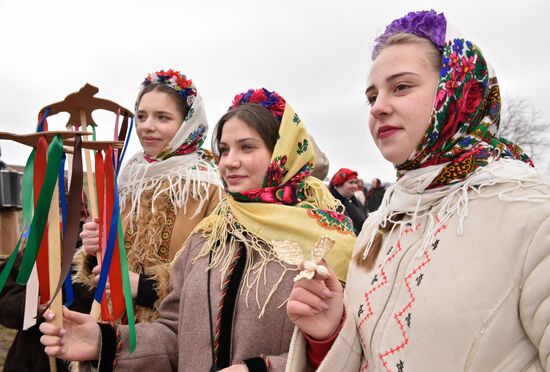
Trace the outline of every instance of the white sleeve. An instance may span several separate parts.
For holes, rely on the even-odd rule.
[[[334,343],[317,370],[317,372],[332,372],[336,371],[343,372],[357,372],[360,368],[362,357],[362,351],[353,316],[351,313],[347,312],[345,321]],[[313,371],[312,367],[308,362],[306,346],[307,342],[301,331],[296,326],[293,336],[290,347],[286,368],[286,372],[309,371]]]
[[[538,350],[541,364],[545,370],[550,371],[550,217],[547,217],[537,229],[533,237],[526,237],[526,239],[531,238],[524,264],[523,279],[521,290],[519,306],[520,319],[525,330],[529,338]]]

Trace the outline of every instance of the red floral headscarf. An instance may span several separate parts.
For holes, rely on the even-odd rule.
[[[532,165],[530,158],[515,144],[497,135],[500,117],[501,100],[498,82],[493,70],[484,57],[481,51],[473,42],[463,39],[453,31],[442,13],[438,14],[433,11],[412,12],[390,24],[383,35],[382,42],[395,33],[411,33],[429,40],[442,52],[442,58],[437,92],[429,126],[422,140],[406,162],[395,165],[399,178],[408,171],[433,165],[448,163],[430,185],[428,189],[440,187],[463,181],[479,167],[487,165],[491,157],[495,160],[502,158],[518,159]]]

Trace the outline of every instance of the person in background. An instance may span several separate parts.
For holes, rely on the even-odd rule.
[[[354,194],[354,195],[359,202],[363,205],[364,209],[366,208],[366,196],[367,190],[365,186],[364,187],[364,182],[361,178],[357,178],[357,189]]]
[[[345,213],[353,222],[354,231],[359,234],[362,228],[363,224],[367,217],[363,207],[354,195],[357,190],[358,184],[358,174],[354,171],[346,168],[342,168],[334,174],[329,183],[329,188],[333,196],[343,204],[345,209]]]
[[[376,211],[379,207],[383,199],[386,190],[380,179],[374,177],[371,182],[371,188],[367,191],[366,196],[366,207],[369,213]]]

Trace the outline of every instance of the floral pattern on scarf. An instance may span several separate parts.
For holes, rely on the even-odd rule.
[[[210,152],[201,148],[207,134],[208,126],[203,101],[194,84],[183,73],[170,69],[149,74],[142,83],[138,98],[142,95],[142,90],[151,85],[165,86],[174,90],[179,97],[185,101],[189,109],[183,122],[167,146],[155,157],[151,157],[142,150],[137,153],[129,159],[121,170],[118,180],[121,206],[122,211],[128,206],[132,219],[129,223],[134,223],[139,220],[140,206],[140,198],[143,193],[153,190],[153,199],[164,193],[168,193],[172,206],[176,209],[186,210],[187,201],[189,197],[200,202],[199,211],[208,200],[208,191],[211,185],[222,186],[217,167]],[[152,206],[156,208],[154,199]]]
[[[306,182],[313,171],[314,157],[314,148],[309,146],[309,136],[301,119],[284,100],[276,93],[263,89],[251,90],[244,94],[237,96],[242,98],[234,100],[233,107],[250,102],[262,104],[263,100],[267,101],[266,108],[278,108],[273,114],[277,119],[282,108],[285,114],[281,118],[281,123],[277,142],[261,188],[230,194],[236,201],[280,204],[293,206],[308,199],[308,189]],[[335,230],[345,233],[353,230],[351,220],[339,211],[329,210],[322,210],[308,206],[308,216],[317,220],[318,224],[329,230]]]
[[[290,145],[286,145],[287,141],[278,140],[264,179],[262,188],[235,193],[231,193],[235,200],[243,202],[258,202],[294,205],[306,199],[304,179],[312,174],[314,161],[314,150],[309,145],[309,137],[298,115],[294,113],[291,120],[282,121],[279,133],[279,138],[292,139]],[[271,92],[264,88],[256,90],[252,90],[236,96],[231,109],[246,103],[257,103],[269,109],[276,118],[280,120],[287,104],[276,92]]]
[[[352,222],[350,218],[341,213],[333,211],[308,208],[307,212],[309,216],[315,219],[319,225],[325,229],[330,230],[334,230],[338,232],[345,233],[350,231],[354,231]]]
[[[499,87],[496,76],[486,61],[480,49],[470,41],[457,37],[448,39],[444,47],[437,91],[429,128],[416,150],[406,162],[396,166],[399,178],[411,170],[444,163],[448,163],[427,189],[432,189],[463,181],[479,167],[487,165],[490,159],[508,158],[520,160],[532,165],[531,159],[518,146],[497,135],[499,123],[501,102]]]
[[[145,154],[146,159],[151,162],[161,160],[165,160],[173,156],[187,155],[196,151],[199,150],[202,145],[203,144],[207,134],[207,126],[203,125],[199,125],[199,127],[191,133],[183,143],[173,152],[169,147],[163,150],[158,154],[156,158],[152,158]]]
[[[174,70],[170,69],[149,74],[141,85],[140,94],[143,89],[150,85],[162,85],[173,89],[185,102],[189,109],[187,114],[182,124],[174,136],[165,148],[155,157],[144,153],[144,158],[147,162],[152,163],[164,160],[174,156],[188,155],[200,149],[205,140],[207,135],[208,125],[202,99],[192,81],[183,74]]]

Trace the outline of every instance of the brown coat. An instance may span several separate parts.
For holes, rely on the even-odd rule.
[[[154,322],[138,324],[136,328],[137,336],[137,347],[133,353],[129,353],[128,328],[120,325],[122,350],[117,359],[118,370],[131,371],[145,370],[154,366],[154,371],[208,371],[212,363],[209,314],[208,310],[207,275],[208,257],[203,257],[193,265],[192,261],[204,244],[204,238],[196,235],[190,238],[187,245],[174,262],[170,274],[170,292],[160,306],[160,318]],[[231,364],[237,364],[246,359],[263,356],[267,357],[271,363],[271,372],[284,371],[293,329],[293,325],[287,317],[285,303],[293,284],[294,271],[287,271],[267,306],[263,317],[259,319],[260,309],[256,301],[256,293],[254,287],[249,293],[239,290],[233,318],[233,331],[231,345]],[[273,286],[285,270],[280,264],[272,262],[267,265],[265,285],[262,279],[258,289],[258,302],[263,304]],[[216,267],[211,274],[210,286],[211,306],[214,328],[221,294],[221,273]]]

